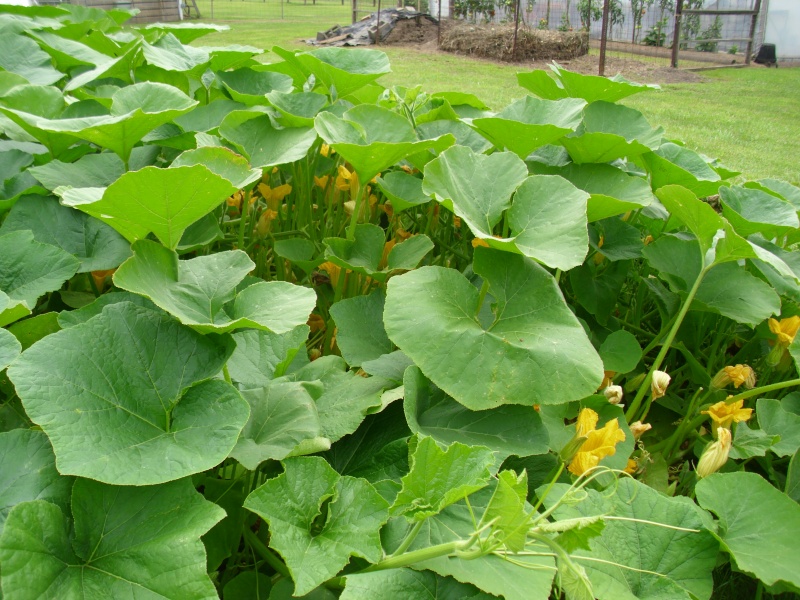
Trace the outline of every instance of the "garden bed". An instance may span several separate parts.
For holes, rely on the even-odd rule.
[[[551,60],[561,61],[574,59],[588,54],[589,46],[589,35],[584,32],[568,32],[533,30],[522,27],[517,31],[516,49],[514,43],[514,25],[483,25],[459,23],[443,30],[439,49],[459,54],[506,61]]]

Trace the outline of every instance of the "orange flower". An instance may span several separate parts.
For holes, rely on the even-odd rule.
[[[262,183],[258,185],[258,189],[270,209],[277,211],[280,204],[287,195],[291,193],[292,187],[288,184],[283,184],[274,188],[272,188],[266,184]]]
[[[627,464],[624,470],[624,472],[632,475],[635,474],[638,469],[638,464],[636,460],[632,459],[628,459]]]
[[[328,185],[330,178],[328,174],[323,176],[314,176],[314,184],[321,189],[326,189]]]
[[[269,209],[264,210],[259,219],[256,226],[256,230],[258,235],[263,238],[271,231],[271,224],[278,216],[277,211],[267,208]]]
[[[479,238],[475,238],[472,240],[472,244],[473,248],[482,247],[489,247],[488,243],[483,239]]]
[[[335,184],[337,189],[341,191],[347,191],[354,194],[358,187],[358,177],[356,173],[349,171],[345,166],[341,165],[338,168],[338,172]]]
[[[756,375],[752,368],[747,365],[738,364],[734,366],[726,366],[718,372],[712,380],[711,385],[717,389],[721,389],[732,383],[736,389],[744,384],[746,388],[751,389],[755,386],[756,380]]]
[[[91,275],[96,287],[99,292],[102,292],[104,288],[106,278],[114,273],[117,269],[110,269],[108,270],[100,270],[92,271]]]
[[[784,347],[788,347],[793,341],[800,327],[800,316],[793,316],[779,321],[773,318],[768,319],[769,330],[777,336],[777,343]]]

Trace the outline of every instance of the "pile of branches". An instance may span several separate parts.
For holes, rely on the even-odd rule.
[[[440,46],[441,50],[455,53],[505,61],[556,60],[570,60],[587,54],[589,47],[589,37],[587,32],[565,32],[529,29],[520,25],[517,35],[516,50],[514,46],[514,26],[510,24],[494,25],[483,25],[460,23],[443,30]]]

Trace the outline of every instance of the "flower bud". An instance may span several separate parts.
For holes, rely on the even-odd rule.
[[[632,423],[629,427],[635,439],[639,439],[644,433],[652,429],[652,424],[645,424],[640,421],[635,421],[637,422]]]
[[[623,388],[618,385],[608,385],[603,392],[604,395],[608,400],[610,404],[619,404],[623,397]]]
[[[671,377],[665,372],[657,370],[653,372],[651,382],[651,389],[652,399],[655,400],[664,396],[671,379]]]
[[[696,468],[697,475],[701,478],[705,477],[719,470],[727,462],[732,443],[732,439],[730,430],[722,427],[717,428],[717,435],[718,439],[714,442],[708,445],[701,456]]]
[[[747,365],[738,364],[734,366],[726,366],[715,375],[711,382],[711,386],[717,389],[721,389],[733,383],[734,387],[738,388],[743,384],[747,389],[751,389],[755,386],[756,376],[752,368]]]

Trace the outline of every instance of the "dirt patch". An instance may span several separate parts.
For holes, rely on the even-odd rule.
[[[425,16],[421,16],[416,18],[398,21],[386,39],[381,41],[381,45],[426,45],[432,43],[435,45],[437,40],[439,27],[437,23]]]
[[[640,61],[633,58],[625,59],[607,57],[605,65],[605,76],[612,76],[620,74],[628,80],[640,83],[656,83],[660,84],[677,83],[694,83],[704,81],[703,77],[697,73],[677,69],[651,62]],[[559,61],[559,65],[568,70],[584,74],[598,75],[599,57],[595,55],[588,55],[568,61]],[[527,63],[530,69],[542,69],[547,68],[546,61]]]
[[[520,62],[534,60],[555,60],[562,61],[574,59],[586,55],[589,48],[588,34],[583,32],[564,32],[537,30],[520,27],[517,33],[516,48],[514,44],[514,25],[482,25],[463,23],[456,23],[442,31],[440,48],[444,51],[470,56],[506,61]]]

